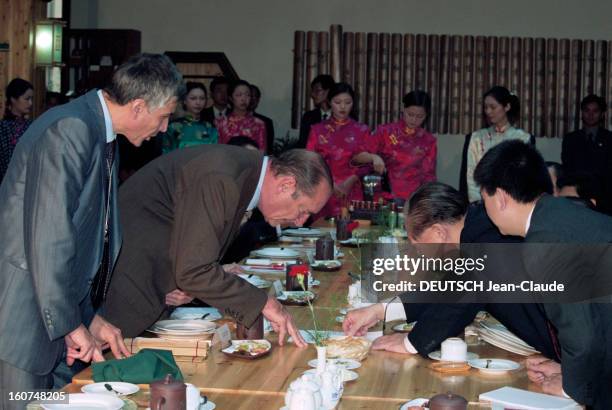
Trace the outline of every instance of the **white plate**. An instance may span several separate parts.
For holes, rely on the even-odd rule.
[[[430,399],[418,398],[405,403],[398,408],[401,410],[406,410],[411,407],[423,406],[426,402],[427,404],[429,400]],[[429,408],[423,408],[425,410]]]
[[[350,238],[346,240],[339,241],[340,244],[345,245],[352,245],[365,244],[369,241],[367,239],[363,238]]]
[[[313,237],[320,236],[324,235],[324,232],[318,229],[302,228],[292,228],[288,229],[284,229],[283,234],[291,236]]]
[[[170,316],[171,319],[178,320],[191,320],[198,319],[212,321],[222,318],[221,314],[216,308],[210,307],[179,307],[174,310]],[[201,319],[204,314],[208,314],[205,319]]]
[[[400,323],[393,326],[392,329],[393,330],[397,332],[408,332],[412,330],[416,323],[416,321],[409,323]]]
[[[353,370],[361,367],[361,362],[352,359],[337,358],[339,359],[327,359],[328,362],[332,362],[338,367],[347,370]],[[317,359],[313,359],[308,362],[309,367],[317,368],[318,361]]]
[[[258,287],[259,288],[269,288],[273,284],[269,281],[265,280],[260,277],[256,275],[250,276],[249,278],[250,274],[239,274],[240,277],[254,286]]]
[[[313,292],[309,291],[283,291],[283,293],[276,298],[279,300],[285,300],[292,299],[292,297],[299,297],[303,295],[303,296],[308,297],[311,301],[315,298],[315,294]],[[304,303],[306,303],[306,301],[304,298]]]
[[[344,315],[340,315],[335,318],[335,321],[339,323],[343,323],[345,319],[345,316]]]
[[[253,252],[256,256],[267,258],[294,258],[299,257],[300,253],[294,250],[282,247],[278,248],[271,247],[273,248],[265,248],[257,250]]]
[[[91,410],[120,410],[124,405],[124,401],[115,396],[106,394],[78,393],[68,395],[68,403],[62,404],[57,403],[55,404],[41,404],[41,408],[49,410],[68,409]]]
[[[152,330],[161,331],[174,334],[188,334],[212,332],[216,327],[214,322],[206,320],[162,320],[157,322],[153,325]]]
[[[357,373],[351,370],[341,369],[343,378],[342,379],[343,382],[347,382],[356,380],[359,376]],[[305,370],[304,374],[316,374],[316,369],[311,369],[306,371]]]
[[[479,370],[484,373],[498,374],[518,369],[520,366],[518,363],[510,360],[500,359],[476,359],[474,360],[469,360],[468,363],[470,366]],[[488,368],[487,365],[487,361],[489,360]]]
[[[430,359],[439,361],[440,359],[441,361],[441,352],[442,351],[438,350],[429,353],[428,356]],[[471,352],[467,352],[467,360],[474,360],[479,358],[479,355]]]
[[[223,352],[231,354],[236,352],[238,350],[238,346],[242,344],[247,343],[255,342],[260,343],[266,345],[268,353],[272,347],[269,341],[265,339],[260,339],[258,340],[233,340],[231,341],[231,345],[221,351]],[[250,349],[249,347],[249,351],[250,353]],[[261,355],[262,353],[258,354]]]
[[[208,400],[206,404],[200,404],[198,410],[212,410],[216,408],[216,404],[213,402],[209,400]]]
[[[114,396],[118,395],[112,391],[108,391],[104,385],[109,385],[122,396],[132,394],[137,392],[141,389],[135,384],[123,382],[100,382],[98,383],[88,384],[83,386],[80,390],[84,393],[88,393],[109,394]]]

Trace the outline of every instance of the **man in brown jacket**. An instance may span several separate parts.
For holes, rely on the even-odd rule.
[[[209,145],[175,151],[152,162],[131,177],[120,189],[119,205],[124,241],[105,302],[99,314],[121,329],[127,337],[139,335],[164,314],[166,294],[176,289],[216,307],[248,327],[253,323],[261,312],[278,332],[281,345],[288,332],[300,347],[305,345],[290,315],[276,300],[236,275],[223,271],[219,261],[238,232],[244,214],[257,206],[270,225],[302,225],[310,215],[317,213],[326,203],[332,192],[332,180],[328,167],[318,154],[304,150],[291,150],[277,158],[265,157],[259,152],[226,145]]]

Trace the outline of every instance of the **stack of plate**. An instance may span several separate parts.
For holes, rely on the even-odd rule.
[[[520,355],[527,356],[538,353],[534,348],[526,343],[507,329],[506,327],[498,323],[493,323],[486,321],[479,322],[478,331],[481,339],[497,347]]]
[[[326,233],[319,229],[309,228],[291,228],[283,230],[283,234],[288,236],[303,237],[318,237],[322,236]]]
[[[167,339],[209,339],[212,335],[216,327],[215,323],[207,320],[163,320],[155,323],[148,331],[155,334],[159,337]]]

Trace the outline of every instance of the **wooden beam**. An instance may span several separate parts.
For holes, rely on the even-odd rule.
[[[35,22],[46,17],[46,3],[39,0],[0,0],[0,43],[9,43],[8,55],[0,57],[0,113],[4,115],[5,89],[9,81],[17,77],[33,82],[35,89],[35,93],[44,93],[44,80],[41,84],[35,77],[34,44],[34,36]]]

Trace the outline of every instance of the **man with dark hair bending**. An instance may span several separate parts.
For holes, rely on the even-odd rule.
[[[612,243],[612,218],[574,204],[566,199],[551,197],[552,186],[544,161],[537,150],[520,141],[506,141],[488,151],[476,167],[474,177],[481,190],[487,213],[502,234],[525,237],[525,242],[540,243],[606,244]],[[549,321],[557,330],[561,356],[561,374],[554,374],[554,365],[542,371],[541,377],[531,379],[541,382],[545,392],[569,396],[582,405],[592,406],[596,409],[612,409],[612,400],[608,391],[612,384],[612,303],[612,296],[603,289],[605,296],[597,299],[607,303],[546,303],[544,308]],[[571,264],[581,269],[576,269],[577,280],[581,274],[588,281],[592,279],[589,275],[597,269],[597,261],[586,260],[585,254],[576,254],[584,258],[579,260],[564,260],[564,255],[532,255],[538,260],[537,265],[541,271],[547,271],[561,260],[564,268]],[[587,282],[591,287],[605,286],[608,276],[599,276],[597,283]],[[608,271],[603,275],[610,275],[610,267],[603,266]],[[609,252],[602,256],[609,260]],[[539,367],[532,362],[532,370]]]

